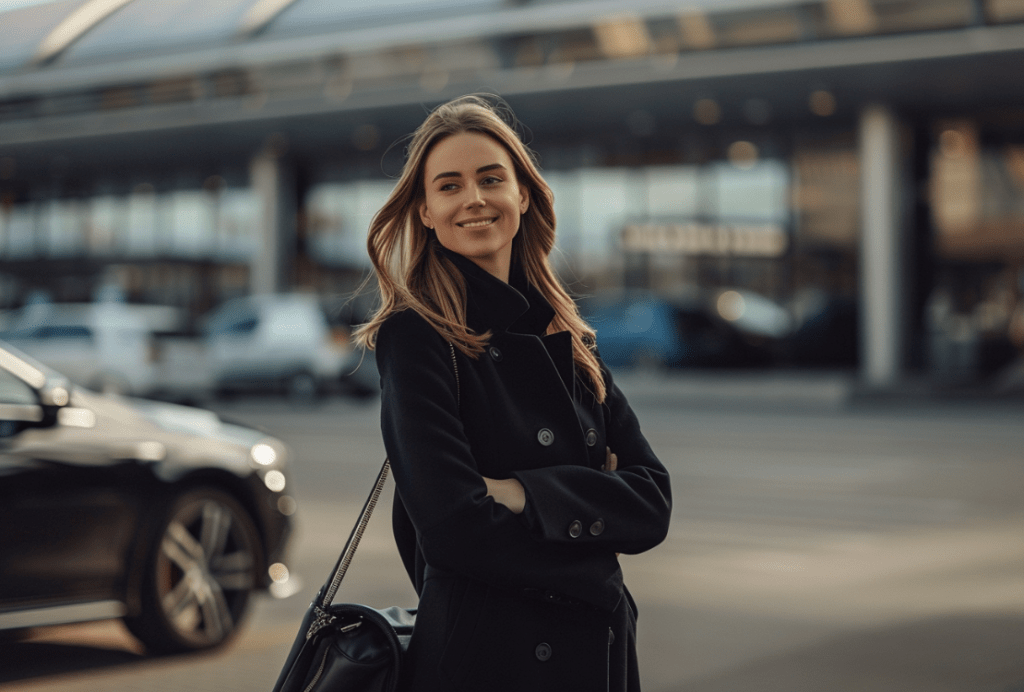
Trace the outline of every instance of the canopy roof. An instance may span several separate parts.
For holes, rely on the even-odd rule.
[[[473,90],[501,93],[526,123],[543,123],[543,135],[558,143],[601,141],[614,150],[617,140],[653,138],[757,136],[761,128],[786,122],[802,131],[843,117],[850,125],[864,103],[880,102],[905,111],[954,116],[988,107],[1009,127],[1021,128],[1024,81],[1014,78],[1024,64],[1024,0],[552,0],[56,0],[0,14],[0,156],[14,159],[22,173],[38,165],[42,178],[76,160],[105,176],[149,162],[201,158],[244,161],[274,132],[287,137],[292,154],[317,159],[333,146],[333,156],[379,161],[379,148],[411,131],[429,105]]]

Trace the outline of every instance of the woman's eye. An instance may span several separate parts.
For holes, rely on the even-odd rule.
[[[493,184],[502,182],[502,179],[494,176],[488,176],[482,180],[482,184]]]
[[[443,185],[439,188],[440,190],[441,191],[447,191],[454,190],[457,186],[453,183],[448,183]]]

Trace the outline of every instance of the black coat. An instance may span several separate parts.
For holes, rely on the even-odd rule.
[[[508,285],[464,258],[437,245],[467,279],[467,323],[477,333],[493,332],[487,352],[476,360],[458,352],[456,373],[449,343],[412,309],[394,313],[379,329],[376,351],[382,386],[382,431],[397,483],[393,522],[397,546],[420,598],[418,619],[408,655],[408,673],[401,687],[409,692],[592,692],[639,690],[635,651],[635,606],[624,588],[616,553],[640,553],[660,543],[667,533],[671,508],[669,476],[641,433],[637,419],[602,364],[608,393],[601,405],[574,370],[569,332],[544,335],[554,313],[551,307],[514,267]],[[488,498],[482,476],[519,479],[526,492],[526,510],[519,516]],[[619,458],[616,472],[601,471],[607,445]]]

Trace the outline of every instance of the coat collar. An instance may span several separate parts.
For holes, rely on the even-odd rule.
[[[490,330],[497,334],[506,331],[543,336],[555,313],[554,309],[534,286],[528,283],[521,267],[514,260],[510,272],[510,282],[506,283],[495,277],[467,258],[446,248],[435,240],[438,250],[460,270],[467,282],[467,325],[477,333],[482,334]]]

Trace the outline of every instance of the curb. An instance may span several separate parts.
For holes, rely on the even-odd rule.
[[[834,412],[846,408],[857,393],[856,377],[843,373],[780,373],[766,372],[667,373],[652,371],[618,371],[613,373],[616,382],[631,402],[664,407],[700,408],[767,409]]]

